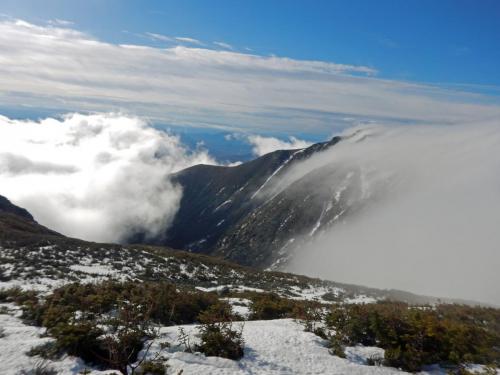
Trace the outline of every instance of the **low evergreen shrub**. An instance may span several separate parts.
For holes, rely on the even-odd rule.
[[[219,322],[217,323],[210,323],[204,324],[199,327],[199,337],[201,342],[195,346],[195,350],[203,353],[207,356],[214,356],[237,360],[244,356],[244,343],[242,337],[242,329],[238,330],[233,329],[232,322]]]
[[[437,363],[447,366],[455,366],[466,363],[493,364],[500,367],[500,310],[494,309],[456,305],[421,306],[417,307],[395,302],[381,302],[376,304],[342,305],[334,306],[325,319],[326,326],[335,333],[331,340],[331,345],[335,351],[343,345],[356,345],[377,346],[385,349],[384,364],[410,371],[419,371],[423,366]]]

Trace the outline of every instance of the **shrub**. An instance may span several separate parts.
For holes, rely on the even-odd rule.
[[[201,342],[195,346],[195,350],[202,352],[207,356],[214,356],[226,358],[234,360],[240,359],[244,355],[242,333],[242,329],[239,331],[233,330],[231,322],[221,322],[215,323],[204,324],[199,327],[199,337]]]
[[[172,284],[160,282],[146,282],[142,283],[105,281],[99,284],[83,284],[74,283],[56,289],[41,302],[35,296],[16,289],[0,293],[0,298],[14,299],[23,305],[23,316],[37,324],[45,326],[49,334],[55,338],[53,353],[49,353],[47,348],[36,348],[32,351],[34,355],[38,354],[47,356],[65,353],[80,357],[86,362],[103,367],[117,370],[124,374],[135,369],[131,367],[146,342],[145,352],[148,352],[153,338],[158,336],[154,324],[164,325],[194,323],[199,319],[208,322],[214,315],[227,320],[231,319],[230,306],[226,303],[220,302],[215,294],[184,290],[180,291]],[[142,364],[145,357],[138,361]]]
[[[329,345],[329,350],[331,354],[337,356],[341,358],[346,358],[346,356],[343,342],[335,335],[334,335],[330,338]]]
[[[39,306],[30,309],[32,314],[41,315],[40,324],[49,328],[55,326],[59,323],[71,321],[77,311],[85,319],[92,319],[97,315],[105,313],[114,309],[119,301],[127,301],[132,305],[149,307],[148,314],[153,321],[164,325],[181,324],[187,324],[195,322],[200,314],[212,306],[220,303],[215,294],[192,291],[180,291],[172,284],[160,282],[151,282],[139,283],[129,282],[121,283],[109,281],[98,284],[70,284],[56,290],[46,298],[40,312],[33,311]]]
[[[198,315],[198,321],[205,324],[209,324],[219,322],[227,322],[232,321],[235,317],[233,313],[230,305],[226,302],[222,301],[218,301],[218,302],[212,305],[204,311]]]
[[[10,311],[8,307],[6,306],[0,306],[0,314],[9,314],[9,310]]]
[[[107,354],[101,347],[99,338],[103,333],[102,329],[98,328],[96,322],[86,321],[88,322],[70,323],[62,322],[51,328],[50,333],[56,340],[56,348],[58,352],[66,352],[70,355],[81,357],[85,361],[96,364],[102,363],[101,358],[105,358]]]
[[[317,325],[323,320],[323,313],[322,308],[318,307],[310,307],[305,309],[303,315],[302,322],[304,326],[304,330],[307,332],[311,332],[324,339],[326,339],[327,335],[323,327]]]
[[[372,354],[371,356],[367,358],[366,364],[370,366],[382,366],[384,362],[384,357],[379,355],[380,354]]]
[[[232,329],[232,322],[233,316],[230,305],[222,301],[213,305],[199,316],[199,320],[203,324],[198,327],[200,343],[194,346],[194,350],[202,352],[207,356],[216,356],[236,360],[240,358],[244,355],[242,333],[243,325],[239,331]],[[185,346],[187,351],[192,351],[188,336],[181,327],[180,332],[180,340]]]
[[[328,340],[329,337],[327,332],[326,332],[324,328],[320,327],[315,327],[312,331],[315,335],[325,340]]]
[[[58,359],[62,353],[61,353],[56,344],[56,342],[52,341],[50,341],[32,348],[26,353],[29,356],[39,356],[44,359],[52,359],[50,360]]]
[[[178,340],[180,345],[183,346],[185,351],[192,354],[193,350],[191,344],[190,337],[188,333],[187,334],[182,326],[178,330]]]
[[[35,324],[40,325],[40,318],[39,301],[36,292],[32,291],[24,291],[18,287],[15,287],[7,289],[0,289],[0,302],[13,302],[21,306],[23,311],[22,317],[26,322]]]
[[[147,360],[149,361],[144,361],[140,367],[137,373],[139,375],[165,375],[167,368],[165,364],[162,361],[158,360]]]
[[[48,365],[45,361],[41,361],[36,363],[32,369],[28,370],[22,370],[20,371],[20,375],[57,375],[58,372],[52,367]]]
[[[295,305],[293,301],[283,298],[282,298],[275,294],[262,294],[255,297],[254,298],[250,307],[251,311],[250,319],[255,320],[267,320],[285,318],[292,317]]]
[[[111,368],[119,370],[122,374],[127,375],[129,365],[136,361],[139,353],[142,349],[145,340],[144,333],[141,328],[133,325],[121,325],[118,327],[114,327],[111,332],[102,338],[101,345],[108,354],[100,359]]]
[[[445,365],[457,365],[463,363],[500,363],[500,333],[497,329],[499,324],[500,310],[476,308],[454,305],[442,305],[432,308],[427,306],[415,307],[403,303],[384,302],[375,304],[355,305],[342,305],[334,307],[326,319],[326,325],[337,333],[333,339],[332,347],[336,348],[342,345],[375,345],[385,349],[384,364],[417,372],[422,366],[437,363]]]

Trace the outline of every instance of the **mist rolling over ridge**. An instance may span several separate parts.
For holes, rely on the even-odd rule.
[[[500,130],[495,123],[471,125],[408,127],[370,127],[347,131],[345,139],[335,147],[322,152],[295,166],[276,184],[280,187],[315,169],[328,167],[350,169],[361,177],[350,182],[350,189],[356,188],[363,193],[348,202],[348,206],[356,208],[355,212],[338,218],[332,226],[313,237],[304,236],[286,269],[295,272],[386,288],[401,288],[424,294],[452,296],[487,301],[500,304],[499,277],[500,255],[498,251],[500,212],[500,178],[497,172],[500,166]],[[310,181],[311,186],[317,187],[332,182],[318,173],[318,178]]]
[[[69,114],[60,118],[48,118],[38,121],[29,120],[21,121],[0,116],[0,184],[2,192],[17,203],[28,208],[40,222],[64,234],[90,240],[119,242],[137,231],[143,232],[146,236],[157,235],[168,225],[177,211],[182,191],[168,180],[169,174],[194,164],[205,163],[212,164],[216,161],[203,150],[188,150],[176,136],[155,129],[141,118],[119,114],[108,113],[91,115]]]
[[[498,290],[500,257],[496,249],[500,236],[496,226],[500,221],[500,178],[496,172],[500,166],[500,131],[496,123],[439,126],[363,125],[348,129],[329,143],[315,145],[293,138],[288,142],[256,135],[237,136],[254,148],[256,154],[270,152],[242,165],[220,166],[205,148],[188,149],[176,136],[154,128],[140,118],[114,114],[71,114],[58,119],[49,118],[39,121],[19,121],[2,117],[2,150],[0,157],[2,193],[30,210],[41,223],[64,234],[91,240],[122,242],[128,240],[159,244],[216,255],[248,265],[278,269],[350,283],[409,290],[416,293],[500,303]]]

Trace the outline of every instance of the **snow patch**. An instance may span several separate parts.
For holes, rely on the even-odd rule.
[[[253,321],[245,322],[242,331],[245,344],[245,355],[241,360],[235,361],[214,357],[207,357],[198,353],[190,353],[178,352],[183,349],[178,346],[171,346],[168,363],[173,374],[183,369],[183,375],[199,374],[210,375],[292,375],[357,374],[361,375],[380,374],[403,374],[394,368],[365,366],[351,360],[337,357],[330,354],[325,341],[313,334],[303,330],[303,326],[289,319],[266,321]],[[163,341],[166,337],[170,342],[177,342],[178,332],[178,327],[166,327],[161,330]],[[196,343],[196,325],[182,326]],[[154,343],[152,353],[159,348],[159,343]],[[362,357],[361,349],[354,348],[352,353],[359,352]],[[238,329],[238,322],[234,328]]]
[[[118,274],[117,270],[114,269],[108,266],[100,265],[95,264],[97,265],[71,265],[69,268],[72,270],[81,272],[92,275],[101,275],[105,276],[114,275]]]

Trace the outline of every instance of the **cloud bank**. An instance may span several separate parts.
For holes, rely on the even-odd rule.
[[[306,141],[302,140],[292,136],[289,137],[289,141],[285,141],[274,137],[266,137],[258,135],[251,135],[246,138],[249,144],[252,145],[252,151],[255,156],[259,156],[278,150],[295,149],[299,149],[307,147],[313,143]]]
[[[345,183],[335,182],[341,186],[336,197],[347,207],[355,208],[338,217],[330,227],[311,240],[306,234],[305,246],[298,249],[288,270],[344,282],[369,285],[375,287],[403,289],[429,295],[457,297],[500,304],[500,253],[497,248],[500,243],[500,174],[500,125],[496,122],[467,126],[365,127],[349,131],[346,139],[328,151],[323,152],[297,166],[283,181],[289,184],[314,170],[331,168],[350,171]],[[326,178],[320,177],[310,182],[317,187],[333,182]]]
[[[60,119],[49,118],[39,121],[19,121],[0,116],[0,193],[29,210],[39,222],[66,235],[97,241],[120,241],[137,232],[143,232],[150,235],[159,235],[176,213],[183,191],[168,180],[168,174],[198,163],[215,164],[214,160],[204,150],[188,151],[176,137],[155,129],[139,118],[116,114],[97,114],[91,115],[73,114]]]
[[[18,20],[4,19],[0,23],[0,101],[4,107],[28,110],[40,108],[59,113],[79,111],[126,111],[157,121],[176,124],[217,127],[232,130],[250,130],[262,134],[271,129],[276,133],[297,131],[330,135],[335,129],[351,126],[353,122],[371,120],[400,123],[471,123],[500,117],[500,104],[497,99],[450,89],[399,81],[392,81],[374,78],[377,72],[373,67],[242,53],[228,50],[174,46],[166,48],[126,44],[111,44],[74,29],[69,25],[60,23],[41,26]],[[149,37],[161,40],[166,37],[150,33]]]

